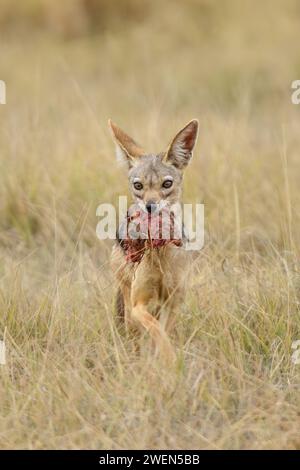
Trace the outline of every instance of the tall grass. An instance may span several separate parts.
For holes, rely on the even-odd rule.
[[[300,448],[299,367],[291,362],[292,342],[300,338],[299,279],[299,183],[300,109],[290,103],[290,81],[299,78],[298,38],[300,14],[296,1],[279,2],[207,2],[154,2],[142,17],[130,16],[130,21],[117,24],[117,13],[107,14],[106,27],[86,27],[67,34],[63,25],[58,32],[55,25],[42,31],[40,18],[34,27],[30,10],[10,21],[6,17],[2,31],[0,79],[7,81],[7,104],[0,109],[0,335],[6,328],[7,366],[0,366],[0,448]],[[175,370],[167,370],[151,353],[147,336],[143,340],[142,355],[136,355],[130,339],[119,333],[113,315],[114,293],[109,265],[111,242],[100,242],[96,236],[96,206],[101,202],[117,202],[117,195],[127,193],[126,175],[116,164],[106,118],[111,117],[151,151],[164,149],[171,137],[188,120],[196,116],[200,121],[200,136],[192,164],[186,173],[184,201],[205,203],[206,245],[194,263],[194,273],[173,340],[179,358]]]

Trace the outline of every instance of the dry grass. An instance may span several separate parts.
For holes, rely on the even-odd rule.
[[[300,109],[290,103],[290,83],[300,75],[298,48],[300,12],[296,2],[227,2],[226,8],[215,2],[179,2],[176,9],[154,5],[148,17],[96,35],[78,35],[68,42],[51,33],[8,34],[1,39],[1,77],[7,83],[7,106],[0,106],[1,127],[0,132],[0,334],[6,329],[8,364],[0,367],[0,448],[300,448],[300,367],[291,363],[291,343],[300,337],[299,297],[300,291],[299,262],[300,216],[299,127]],[[108,266],[111,242],[100,242],[96,236],[96,206],[101,202],[117,201],[117,195],[126,193],[126,179],[115,163],[113,146],[105,123],[110,116],[150,149],[160,150],[186,120],[197,116],[200,121],[200,141],[185,180],[185,201],[205,203],[207,236],[206,245],[195,263],[194,274],[174,342],[178,352],[177,370],[168,370],[148,353],[146,337],[144,353],[137,357],[128,339],[118,333],[114,319],[112,279]]]

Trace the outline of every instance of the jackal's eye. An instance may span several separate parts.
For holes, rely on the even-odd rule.
[[[134,186],[135,189],[139,191],[143,189],[143,184],[140,182],[134,182],[133,186]]]
[[[162,185],[162,187],[166,189],[170,188],[173,184],[173,181],[171,180],[165,180]]]

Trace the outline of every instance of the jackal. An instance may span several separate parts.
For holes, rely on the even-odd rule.
[[[144,250],[143,255],[136,258],[127,257],[126,246],[117,234],[117,242],[113,248],[111,265],[118,284],[117,305],[118,316],[124,319],[126,328],[139,327],[148,331],[160,352],[166,356],[174,358],[175,354],[168,335],[175,324],[176,314],[184,300],[189,263],[188,253],[184,247],[184,241],[172,240],[168,243],[163,243],[159,248]],[[116,144],[117,154],[127,163],[129,184],[134,202],[152,216],[163,206],[171,206],[177,203],[181,203],[183,173],[191,159],[198,132],[198,121],[194,119],[178,132],[165,152],[157,154],[147,153],[130,137],[109,119],[109,125]]]

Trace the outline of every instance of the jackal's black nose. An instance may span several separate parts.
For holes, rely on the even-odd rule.
[[[149,214],[150,212],[154,213],[157,207],[157,204],[153,201],[148,201],[146,204],[146,208]]]

